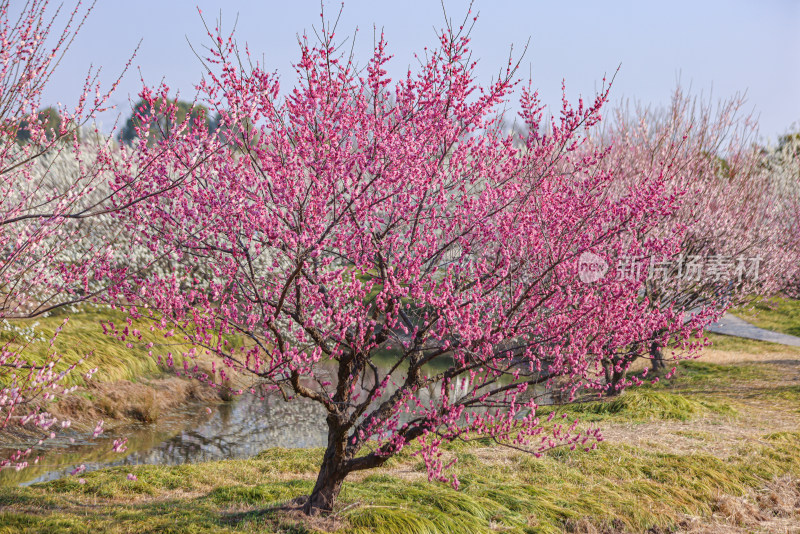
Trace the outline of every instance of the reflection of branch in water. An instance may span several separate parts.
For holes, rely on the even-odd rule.
[[[267,394],[262,401],[257,395],[245,394],[234,402],[218,405],[212,416],[207,416],[204,407],[198,405],[196,411],[168,414],[158,423],[129,434],[129,454],[123,458],[115,454],[98,454],[110,448],[103,445],[91,449],[84,446],[72,446],[59,450],[47,449],[45,466],[33,466],[12,477],[3,477],[0,472],[0,485],[11,485],[33,480],[49,480],[65,476],[72,468],[83,463],[90,469],[114,465],[137,464],[172,464],[254,456],[269,447],[321,447],[327,444],[327,431],[324,410],[316,403],[299,399],[287,403],[278,394]],[[420,399],[426,406],[433,407],[442,402],[442,381],[428,382],[419,393]],[[465,377],[456,377],[448,386],[450,401],[464,402],[473,384]],[[544,386],[529,389],[528,396],[550,395]],[[385,374],[395,358],[388,354],[386,360],[381,362],[379,371]],[[366,390],[372,387],[372,380],[368,378],[360,385]],[[472,408],[481,411],[489,408],[473,401]],[[408,421],[413,414],[402,414],[402,422]],[[397,388],[390,383],[388,390],[392,391]]]
[[[214,417],[192,429],[186,430],[148,451],[130,455],[128,459],[130,463],[172,464],[229,458],[238,458],[252,456],[269,447],[298,447],[321,446],[325,444],[324,415],[316,404],[308,402],[276,402],[269,397],[263,401],[247,394],[234,403],[220,406]]]

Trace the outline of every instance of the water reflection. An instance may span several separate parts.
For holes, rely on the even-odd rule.
[[[112,435],[90,442],[83,436],[75,434],[64,434],[33,453],[41,455],[40,463],[19,471],[7,470],[0,471],[0,485],[24,485],[57,479],[67,475],[76,467],[83,464],[88,471],[110,466],[142,464],[161,464],[168,465],[253,456],[265,448],[276,447],[296,448],[321,447],[327,441],[323,410],[315,403],[300,398],[286,404],[281,397],[269,396],[263,400],[251,395],[245,395],[235,401],[214,406],[211,414],[207,414],[205,405],[195,405],[172,414],[155,424],[133,427],[119,433],[128,439],[128,450],[121,454],[110,452],[111,443],[116,436]]]
[[[233,402],[215,405],[195,404],[166,415],[155,424],[126,428],[97,440],[89,440],[86,435],[66,433],[33,452],[42,456],[41,462],[19,471],[9,470],[0,471],[0,485],[5,486],[50,481],[67,475],[82,463],[88,471],[110,466],[141,464],[157,464],[172,465],[185,463],[250,457],[269,447],[300,448],[323,447],[327,441],[324,409],[319,404],[302,398],[296,398],[287,404],[279,394],[267,395],[264,399],[246,393]],[[441,402],[441,382],[420,390],[419,399],[424,406]],[[470,385],[466,379],[459,379],[450,386],[452,399],[457,399],[469,393]],[[111,452],[112,440],[121,437],[128,437],[128,452],[120,454]],[[449,359],[443,358],[433,363],[428,371],[432,373],[449,366]],[[387,370],[392,360],[392,354],[387,354],[382,366]],[[8,444],[8,448],[16,448],[23,445]]]

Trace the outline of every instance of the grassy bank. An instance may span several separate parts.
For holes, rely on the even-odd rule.
[[[310,532],[318,528],[343,532],[423,533],[536,532],[668,532],[714,527],[756,531],[800,522],[795,510],[800,507],[800,390],[791,388],[799,373],[789,353],[782,361],[767,363],[755,361],[724,365],[705,362],[684,363],[675,382],[628,392],[616,400],[573,407],[568,412],[599,424],[609,438],[591,453],[556,450],[539,459],[487,443],[453,444],[446,453],[460,455],[456,469],[462,484],[459,492],[444,484],[427,482],[423,464],[409,452],[391,461],[387,468],[347,480],[335,518],[307,524],[291,508],[292,500],[309,492],[323,451],[270,449],[251,459],[169,467],[151,466],[107,469],[85,475],[83,484],[76,476],[30,487],[0,489],[0,532]],[[126,479],[129,472],[137,476],[136,482]]]
[[[748,305],[733,309],[731,313],[759,327],[791,335],[800,336],[800,300],[781,298],[762,299],[758,298]]]
[[[80,387],[76,392],[57,402],[48,404],[46,409],[61,419],[70,419],[77,429],[93,428],[99,419],[104,419],[107,428],[134,422],[151,423],[158,419],[161,414],[184,402],[192,400],[219,400],[220,396],[226,397],[225,392],[218,393],[193,380],[176,378],[174,373],[159,365],[156,355],[171,352],[178,368],[182,369],[181,353],[193,348],[177,336],[166,339],[158,330],[151,331],[146,320],[137,321],[129,328],[141,330],[140,339],[128,338],[124,342],[104,332],[101,323],[112,323],[120,330],[127,326],[125,314],[108,308],[86,305],[76,311],[61,310],[47,317],[19,320],[8,320],[0,323],[0,344],[7,344],[11,350],[21,350],[25,360],[39,363],[48,361],[53,353],[61,357],[54,369],[62,370],[82,360],[75,370],[65,377],[64,384],[68,386],[76,385]],[[210,364],[201,356],[191,364],[198,363],[202,368],[210,370]],[[94,368],[98,370],[88,382],[84,376],[87,371]],[[50,341],[58,328],[64,326],[51,347]]]
[[[151,332],[143,321],[137,325],[142,331],[142,340],[128,345],[103,332],[101,322],[113,321],[118,328],[126,325],[124,314],[104,307],[100,308],[88,305],[71,314],[64,309],[45,318],[7,320],[0,330],[0,343],[11,343],[11,348],[24,346],[23,353],[26,360],[37,362],[46,361],[49,354],[57,354],[63,357],[55,369],[61,370],[83,359],[84,363],[65,378],[68,385],[84,385],[83,373],[94,368],[98,369],[93,378],[100,382],[112,382],[121,380],[136,381],[164,376],[164,372],[158,365],[157,360],[149,355],[148,343],[157,344],[159,348],[166,348],[165,339],[156,332]],[[69,319],[51,346],[49,342],[57,328],[61,327],[65,319]],[[181,350],[177,345],[174,350]]]

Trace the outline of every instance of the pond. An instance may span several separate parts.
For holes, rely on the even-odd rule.
[[[184,463],[252,457],[265,449],[274,447],[295,448],[324,447],[327,441],[327,429],[324,410],[320,405],[307,399],[297,398],[288,403],[278,394],[269,394],[263,399],[251,394],[245,394],[232,402],[207,405],[199,403],[192,404],[163,415],[157,423],[127,427],[116,432],[109,431],[97,439],[85,434],[67,431],[34,450],[29,461],[31,465],[19,471],[8,469],[0,471],[0,486],[25,485],[57,479],[68,475],[78,466],[85,465],[87,471],[113,466],[143,464],[175,465]],[[441,396],[440,386],[431,386],[420,390],[420,398],[425,402]],[[111,451],[113,439],[127,437],[127,451],[118,454]],[[466,381],[454,384],[456,396],[463,395],[468,388]],[[0,450],[1,455],[25,445],[6,443]],[[36,465],[32,460],[38,454],[42,458]],[[390,367],[383,361],[382,371]],[[448,362],[443,360],[438,366],[446,366]]]
[[[326,442],[325,418],[322,408],[315,403],[300,398],[288,403],[278,396],[269,396],[262,400],[252,395],[244,395],[235,401],[213,405],[192,404],[162,417],[157,423],[127,427],[119,436],[112,432],[98,439],[72,432],[65,432],[33,452],[42,456],[39,462],[19,471],[8,469],[0,471],[0,486],[23,485],[52,480],[68,475],[75,468],[83,464],[88,471],[110,466],[144,464],[158,464],[169,465],[253,456],[266,448],[275,447],[295,448],[322,447]],[[113,439],[123,436],[128,438],[127,449],[123,454],[111,451]]]

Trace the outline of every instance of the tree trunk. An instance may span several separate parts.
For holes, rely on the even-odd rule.
[[[336,423],[330,419],[334,416],[329,416],[329,429],[328,444],[315,485],[302,511],[308,515],[326,514],[332,512],[341,489],[342,483],[348,473],[345,468],[346,463],[345,448],[346,432],[343,433]]]
[[[308,515],[313,515],[324,514],[332,512],[341,489],[342,483],[346,474],[332,466],[324,464],[321,468],[315,485],[309,497],[304,506],[303,512]]]
[[[663,353],[661,348],[657,342],[652,342],[650,349],[650,354],[652,362],[651,370],[654,372],[658,372],[664,369],[664,362]]]
[[[627,377],[627,365],[622,365],[626,362],[619,362],[615,360],[608,360],[603,363],[604,372],[606,381],[606,387],[605,394],[610,397],[618,395],[621,392],[618,386]],[[616,369],[617,365],[621,366],[622,370],[618,371]]]

